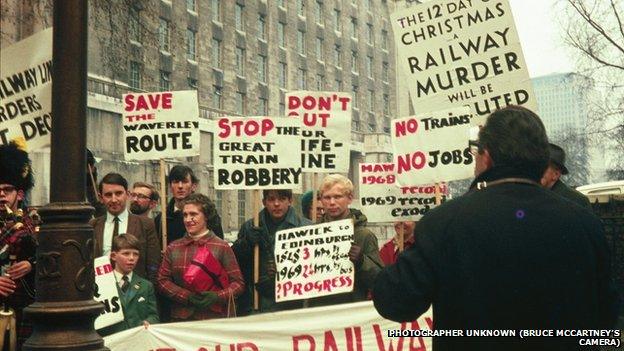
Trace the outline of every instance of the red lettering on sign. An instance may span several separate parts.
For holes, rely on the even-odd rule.
[[[292,337],[293,347],[293,351],[315,351],[315,346],[316,346],[314,337],[310,335],[306,334],[301,334],[303,335],[297,335]],[[300,349],[299,343],[307,340],[308,344],[308,348],[306,349]]]
[[[165,93],[158,93],[139,95],[129,94],[125,96],[124,101],[125,105],[124,110],[128,112],[133,111],[149,110],[160,109],[172,109],[172,92],[167,92]]]

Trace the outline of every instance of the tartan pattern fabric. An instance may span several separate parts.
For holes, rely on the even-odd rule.
[[[171,300],[171,316],[173,320],[200,320],[227,317],[229,296],[237,297],[242,293],[244,286],[244,281],[236,259],[228,243],[217,237],[212,231],[207,235],[197,240],[192,239],[187,233],[183,238],[174,241],[166,249],[158,275],[158,288],[160,292]],[[228,276],[230,286],[217,292],[219,304],[223,306],[223,313],[217,313],[209,309],[198,309],[189,302],[189,297],[194,294],[186,285],[183,278],[185,272],[199,247],[207,247],[215,258],[219,261]]]

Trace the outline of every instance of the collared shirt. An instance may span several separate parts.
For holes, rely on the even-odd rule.
[[[124,274],[119,272],[116,270],[114,270],[115,279],[120,289],[122,287],[123,283],[124,283],[122,277],[123,279]],[[129,272],[131,273],[126,274],[128,278],[128,282],[131,282],[132,280],[133,272]]]
[[[107,212],[105,225],[104,227],[102,248],[103,246],[103,255],[110,255],[112,244],[112,238],[114,226],[114,220],[115,216]],[[128,210],[126,209],[116,217],[120,219],[119,226],[119,230],[118,234],[123,234],[127,232],[128,220]]]

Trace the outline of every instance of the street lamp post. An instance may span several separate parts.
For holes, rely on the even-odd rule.
[[[103,309],[103,305],[93,300],[94,277],[93,262],[93,231],[88,222],[94,209],[85,202],[86,126],[87,74],[88,0],[58,0],[54,2],[53,39],[53,60],[51,157],[50,204],[39,210],[43,223],[38,238],[36,273],[36,301],[25,309],[25,313],[34,323],[34,332],[24,345],[23,350],[106,350],[102,339],[93,329],[93,322]]]

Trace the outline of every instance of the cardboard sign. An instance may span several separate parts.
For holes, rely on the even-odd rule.
[[[254,189],[291,189],[300,191],[302,179],[299,157],[299,153],[295,149],[300,139],[295,133],[301,129],[299,121],[285,118],[255,117],[224,117],[217,120],[217,129],[214,134],[213,141],[215,175],[214,180],[215,189],[231,190]]]
[[[105,308],[101,315],[97,317],[94,324],[96,330],[115,324],[124,320],[123,311],[117,288],[117,284],[109,256],[104,256],[94,259],[95,278],[96,290],[93,297],[97,301],[102,302]]]
[[[391,127],[391,137],[396,175],[398,184],[407,186],[463,179],[472,177],[474,172],[474,158],[468,146],[470,125],[473,115],[469,113],[467,107],[443,110],[400,119],[393,120]]]
[[[425,112],[461,106],[469,106],[472,113],[479,117],[472,120],[473,125],[482,125],[488,114],[507,105],[522,105],[534,111],[537,109],[537,100],[534,94],[508,0],[495,1],[467,0],[435,0],[392,13],[391,19],[398,55],[397,65],[400,76],[409,81],[409,91],[416,112]]]
[[[395,173],[395,165],[391,163],[361,163],[359,175],[360,210],[365,214],[369,222],[380,222],[417,221],[432,208],[436,207],[435,185],[407,186],[398,186]],[[445,201],[448,190],[446,183],[440,184],[441,203]]]
[[[299,135],[301,136],[300,149],[301,167],[304,172],[329,173],[347,173],[349,169],[350,151],[352,104],[351,95],[340,92],[326,92],[298,91],[286,94],[287,116],[302,121],[303,128]]]
[[[353,224],[351,219],[337,221],[279,231],[276,233],[275,258],[277,272],[276,277],[276,302],[310,298],[348,292],[352,291],[354,287],[354,267],[348,256],[353,239]]]
[[[22,137],[26,140],[29,151],[35,150],[50,145],[50,137],[52,122],[52,84],[52,28],[48,28],[1,50],[0,61],[0,145],[8,144],[14,138]]]
[[[123,94],[124,109],[123,113],[124,151],[126,160],[150,160],[166,158],[187,157],[199,155],[200,145],[199,112],[197,97],[197,91],[191,91],[159,92],[138,94],[136,93]]]

